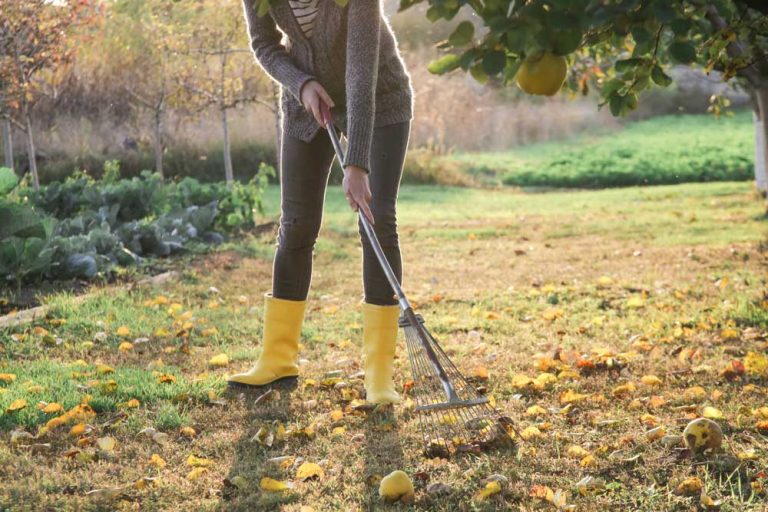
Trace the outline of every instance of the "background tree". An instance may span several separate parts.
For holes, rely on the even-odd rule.
[[[10,150],[10,122],[15,114],[19,116],[26,136],[29,167],[34,188],[39,188],[39,182],[32,125],[32,111],[38,92],[39,84],[36,79],[44,71],[52,72],[70,60],[73,51],[66,41],[72,29],[87,20],[92,7],[87,0],[65,3],[42,0],[0,0],[0,47],[0,98],[3,102],[2,111],[4,119],[3,130],[6,159],[12,154]]]
[[[255,64],[248,46],[247,35],[243,25],[240,5],[224,0],[202,0],[194,8],[202,11],[205,22],[195,26],[190,37],[189,48],[184,52],[188,63],[182,67],[186,72],[181,80],[188,97],[187,104],[194,105],[197,111],[206,111],[213,106],[220,114],[222,132],[225,178],[228,184],[234,182],[228,116],[228,112],[242,105],[256,103],[263,105],[277,115],[274,102],[269,99],[271,92],[268,81]]]
[[[127,98],[138,108],[146,111],[151,119],[156,172],[163,177],[163,159],[167,134],[165,128],[166,117],[170,108],[180,107],[183,99],[181,81],[185,75],[185,61],[178,56],[185,51],[188,40],[189,23],[193,15],[190,7],[181,3],[158,0],[117,0],[110,7],[110,20],[105,29],[104,53],[111,56],[108,66],[104,71],[109,78],[120,82]]]
[[[667,69],[674,64],[699,65],[708,73],[716,70],[725,81],[735,80],[751,91],[754,98],[757,140],[755,172],[759,186],[766,186],[766,159],[768,139],[768,4],[763,1],[714,0],[527,0],[401,0],[401,10],[426,1],[429,5],[426,16],[432,21],[441,19],[450,20],[464,7],[475,12],[485,29],[476,37],[474,23],[462,21],[441,47],[455,50],[431,63],[430,70],[436,73],[445,73],[458,68],[468,71],[480,82],[492,80],[505,84],[511,83],[523,62],[536,60],[546,53],[569,56],[570,71],[567,86],[571,91],[586,94],[593,88],[600,92],[600,106],[608,105],[614,115],[619,116],[635,109],[638,104],[638,94],[655,84],[664,87],[673,83]],[[719,114],[721,106],[716,100],[712,109]]]

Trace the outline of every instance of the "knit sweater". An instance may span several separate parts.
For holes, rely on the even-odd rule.
[[[271,6],[267,15],[260,18],[257,14],[258,0],[244,0],[244,8],[252,49],[256,59],[265,72],[281,85],[281,107],[284,133],[308,142],[322,129],[301,104],[301,89],[308,80],[318,80],[337,105],[331,111],[334,122],[347,136],[348,144],[345,165],[354,165],[370,171],[370,152],[374,127],[412,120],[413,94],[410,78],[401,59],[393,33],[381,10],[381,0],[350,0],[343,8],[331,0],[321,1],[315,23],[315,29],[311,38],[305,36],[287,0],[279,0]]]

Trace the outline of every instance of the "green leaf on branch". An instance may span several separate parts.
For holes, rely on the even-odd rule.
[[[653,82],[660,86],[665,87],[669,86],[672,82],[672,78],[666,74],[663,70],[659,65],[655,65],[651,72],[651,78]]]
[[[558,31],[553,40],[553,53],[557,55],[567,55],[575,51],[580,46],[582,38],[582,32],[576,29],[565,29],[567,30]]]
[[[485,55],[482,61],[482,68],[485,73],[490,76],[496,75],[502,71],[506,64],[506,56],[504,52],[496,50],[497,51],[492,51]]]
[[[472,66],[469,71],[471,75],[478,83],[483,84],[487,83],[489,78],[485,72],[483,68],[482,61]]]
[[[454,47],[461,47],[469,44],[472,40],[474,33],[474,25],[468,21],[464,21],[460,23],[449,37],[448,42]]]
[[[695,61],[696,57],[696,51],[693,45],[687,42],[679,41],[669,45],[668,50],[673,59],[682,64],[689,64]]]
[[[674,33],[678,36],[683,36],[687,35],[688,31],[692,28],[693,24],[691,20],[682,18],[678,18],[671,22],[670,27]]]
[[[523,62],[522,59],[507,58],[506,64],[504,70],[504,79],[505,83],[509,83],[513,81],[519,69]]]
[[[609,107],[612,115],[617,117],[621,115],[624,103],[624,98],[617,94],[611,94],[609,101]]]
[[[623,73],[636,68],[644,62],[644,59],[640,58],[630,58],[616,61],[615,65],[615,69],[617,73]]]
[[[461,60],[459,56],[454,54],[449,54],[430,62],[427,68],[430,73],[437,74],[445,74],[459,67],[461,63]]]

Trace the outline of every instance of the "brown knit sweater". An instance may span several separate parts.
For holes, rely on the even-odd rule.
[[[310,79],[317,80],[327,91],[336,104],[332,111],[335,124],[348,136],[348,147],[345,165],[355,165],[369,171],[373,127],[411,120],[413,111],[413,93],[409,76],[401,59],[393,33],[381,10],[381,0],[350,0],[344,8],[332,0],[321,0],[312,37],[307,39],[293,14],[288,0],[280,0],[270,7],[268,15],[259,18],[256,12],[258,1],[243,0],[252,48],[257,61],[266,72],[281,85],[281,106],[284,132],[305,141],[310,141],[321,128],[301,104],[300,95],[302,86]],[[283,43],[281,31],[286,36]]]

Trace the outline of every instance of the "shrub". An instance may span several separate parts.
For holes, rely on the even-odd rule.
[[[145,257],[164,257],[180,251],[193,244],[218,244],[224,240],[224,233],[254,227],[254,213],[261,210],[261,194],[275,170],[262,163],[256,176],[247,183],[202,183],[191,177],[176,183],[163,182],[156,174],[147,171],[131,179],[117,179],[117,165],[108,161],[104,180],[96,180],[83,173],[76,173],[62,183],[54,182],[35,191],[27,189],[17,190],[13,199],[8,193],[16,187],[15,175],[8,169],[0,169],[0,216],[4,221],[0,229],[0,279],[14,280],[19,288],[22,281],[34,278],[60,279],[79,278],[91,279],[110,271],[115,267],[135,264]]]

